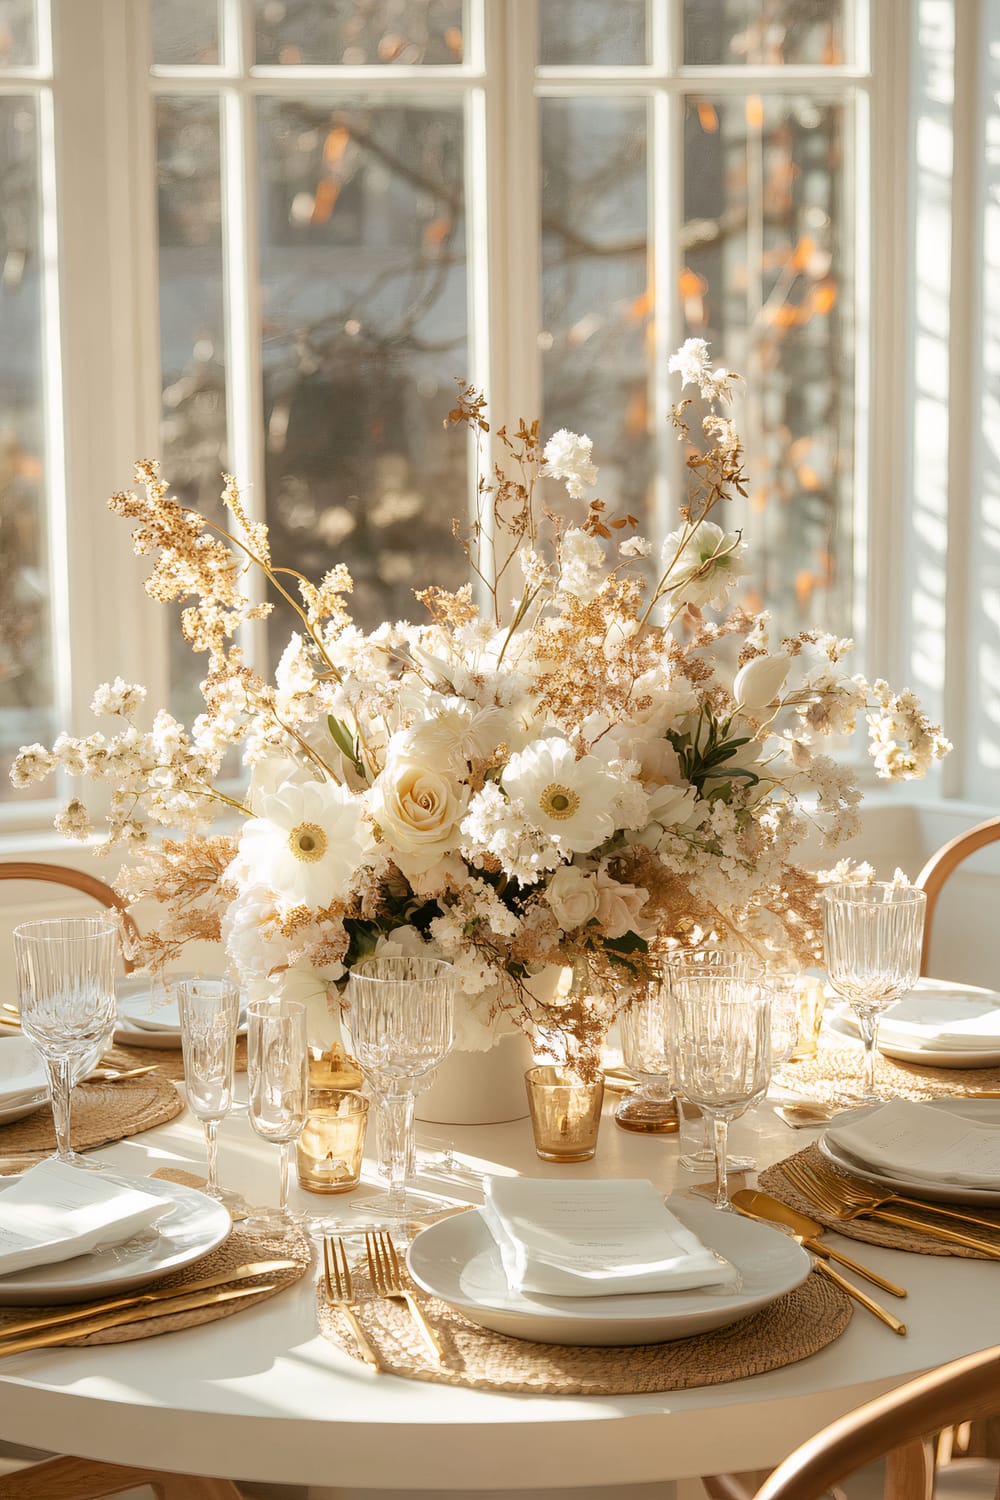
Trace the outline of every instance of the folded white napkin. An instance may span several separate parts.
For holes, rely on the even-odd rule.
[[[122,1185],[96,1171],[77,1168],[50,1159],[30,1169],[0,1196],[0,1275],[68,1259],[108,1245],[119,1244],[150,1225],[172,1208],[168,1200]]]
[[[490,1177],[485,1181],[483,1217],[499,1248],[504,1270],[511,1290],[555,1296],[600,1296],[735,1285],[738,1273],[726,1260],[705,1245],[670,1213],[650,1181],[580,1181]]]
[[[0,1104],[13,1104],[21,1097],[39,1092],[47,1086],[47,1073],[40,1056],[32,1043],[23,1035],[14,1035],[0,1040]]]
[[[949,1051],[997,1050],[1000,1046],[1000,995],[990,992],[978,994],[960,990],[943,988],[935,990],[918,990],[899,1002],[884,1014],[880,1033],[883,1040],[898,1041],[917,1049]]]
[[[841,1151],[863,1165],[916,1181],[1000,1190],[1000,1125],[980,1124],[966,1116],[911,1101],[895,1100],[878,1107],[861,1119],[828,1128],[826,1136]]]

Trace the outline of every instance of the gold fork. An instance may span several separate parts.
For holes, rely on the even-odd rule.
[[[324,1283],[326,1299],[330,1306],[340,1308],[350,1324],[363,1360],[377,1370],[381,1369],[378,1357],[357,1316],[353,1295],[353,1282],[346,1249],[340,1236],[323,1241],[324,1265]]]
[[[989,1258],[1000,1260],[1000,1248],[975,1237],[940,1225],[926,1223],[904,1208],[900,1211],[880,1206],[885,1202],[892,1202],[892,1198],[883,1199],[873,1195],[860,1204],[848,1201],[841,1190],[846,1179],[813,1164],[791,1161],[782,1163],[782,1170],[790,1182],[796,1187],[822,1212],[842,1222],[849,1222],[856,1218],[869,1216],[949,1242],[979,1251]]]
[[[816,1162],[811,1164],[811,1169],[847,1207],[874,1208],[887,1204],[898,1204],[977,1226],[995,1230],[1000,1229],[1000,1223],[976,1214],[951,1209],[941,1204],[911,1198],[900,1194],[881,1191],[856,1179],[834,1171],[822,1163]]]
[[[419,1326],[426,1342],[439,1363],[444,1361],[444,1351],[437,1335],[412,1292],[403,1284],[402,1271],[396,1250],[387,1231],[370,1231],[365,1234],[366,1251],[369,1271],[374,1289],[378,1297],[393,1300],[401,1300],[405,1302],[415,1323]]]

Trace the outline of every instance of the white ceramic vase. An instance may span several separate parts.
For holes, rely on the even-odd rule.
[[[521,1031],[505,1035],[488,1051],[476,1052],[453,1051],[436,1070],[429,1086],[416,1097],[415,1117],[424,1122],[440,1124],[492,1124],[524,1119],[528,1113],[524,1073],[532,1064],[534,1056],[530,1041]]]

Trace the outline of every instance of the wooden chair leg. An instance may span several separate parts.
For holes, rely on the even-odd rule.
[[[161,1471],[112,1464],[70,1457],[58,1457],[23,1469],[0,1479],[0,1500],[99,1500],[147,1484],[159,1500],[242,1500],[240,1492],[231,1481],[190,1475],[168,1474]]]
[[[931,1440],[922,1440],[904,1444],[888,1453],[883,1495],[885,1500],[932,1500],[934,1481],[934,1448]]]

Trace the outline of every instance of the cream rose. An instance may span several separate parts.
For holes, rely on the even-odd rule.
[[[460,823],[468,804],[468,789],[457,784],[452,778],[421,763],[403,758],[390,757],[373,787],[371,805],[372,816],[392,850],[397,863],[404,873],[426,871],[439,861],[458,841]]]
[[[621,883],[613,879],[606,870],[598,870],[596,877],[596,885],[598,900],[598,916],[604,936],[610,939],[619,939],[630,931],[644,937],[650,931],[649,924],[642,922],[640,914],[649,898],[649,893],[645,889]]]
[[[547,887],[546,897],[561,928],[565,931],[570,931],[586,923],[598,914],[598,892],[593,876],[572,865],[558,867]]]

